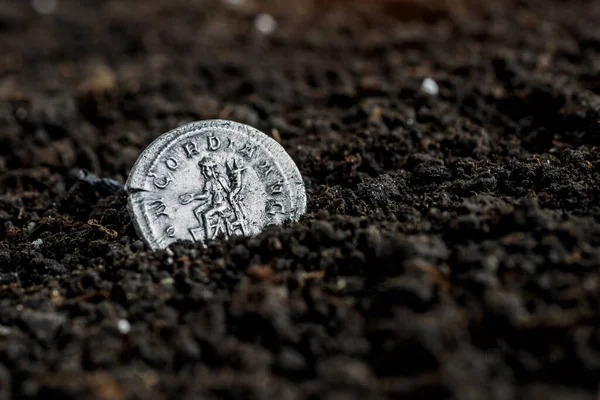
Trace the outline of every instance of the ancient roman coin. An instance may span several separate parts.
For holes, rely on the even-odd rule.
[[[209,240],[217,238],[228,238],[235,235],[250,236],[258,234],[268,225],[277,225],[289,220],[297,220],[306,211],[306,195],[302,178],[294,162],[277,142],[263,133],[247,125],[223,120],[209,120],[186,124],[164,134],[156,139],[140,156],[133,167],[126,185],[129,212],[139,235],[151,249],[163,249],[178,240],[189,240],[205,244]]]

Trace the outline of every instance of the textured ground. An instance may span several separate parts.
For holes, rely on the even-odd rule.
[[[46,16],[34,11],[29,1],[0,0],[0,398],[161,399],[165,398],[292,399],[596,399],[600,377],[600,120],[600,2],[548,0],[386,0],[242,1],[239,5],[215,0],[58,0],[58,9]],[[305,177],[309,212],[298,224],[270,229],[257,238],[212,243],[206,250],[188,243],[173,247],[174,255],[148,251],[136,237],[118,187],[93,176],[123,182],[140,152],[158,135],[184,122],[219,117],[247,123],[278,137]],[[259,33],[253,23],[260,12],[272,14],[279,25],[272,34]],[[419,89],[425,76],[439,83],[439,95],[431,96]]]

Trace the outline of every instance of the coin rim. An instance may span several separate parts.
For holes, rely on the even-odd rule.
[[[304,182],[296,164],[285,150],[282,145],[261,131],[251,126],[237,122],[219,119],[206,120],[189,122],[160,135],[144,149],[132,167],[125,185],[125,190],[127,194],[127,207],[134,227],[138,235],[147,246],[154,250],[160,250],[169,246],[161,247],[150,228],[148,219],[140,202],[134,201],[137,192],[148,192],[145,188],[148,170],[146,171],[156,159],[156,155],[184,135],[190,133],[201,133],[207,129],[224,130],[233,135],[242,135],[263,147],[272,156],[272,160],[279,164],[280,169],[289,171],[287,178],[290,183],[290,193],[295,199],[295,210],[287,219],[296,222],[306,211],[306,194]]]

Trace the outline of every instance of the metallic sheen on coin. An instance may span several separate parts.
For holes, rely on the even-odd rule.
[[[138,234],[151,249],[163,249],[178,240],[189,240],[202,243],[215,238],[228,238],[234,235],[251,236],[258,234],[268,225],[277,225],[289,220],[296,221],[306,210],[306,193],[301,175],[291,158],[277,142],[263,133],[249,126],[226,120],[207,120],[183,125],[160,136],[141,154],[132,169],[126,185],[129,212]]]

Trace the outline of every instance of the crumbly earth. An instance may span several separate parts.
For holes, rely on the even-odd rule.
[[[600,377],[600,134],[600,2],[589,0],[428,0],[241,0],[57,0],[57,8],[47,16],[35,11],[30,1],[0,0],[0,399],[217,399],[596,399]],[[309,213],[298,223],[268,229],[258,237],[211,243],[206,249],[188,242],[173,246],[173,253],[148,251],[135,234],[120,186],[140,152],[157,136],[183,122],[220,117],[250,124],[276,137],[298,165],[307,187]],[[272,33],[260,33],[254,19],[263,12],[272,15],[278,24]],[[427,76],[438,82],[439,94],[427,94],[420,85]]]

